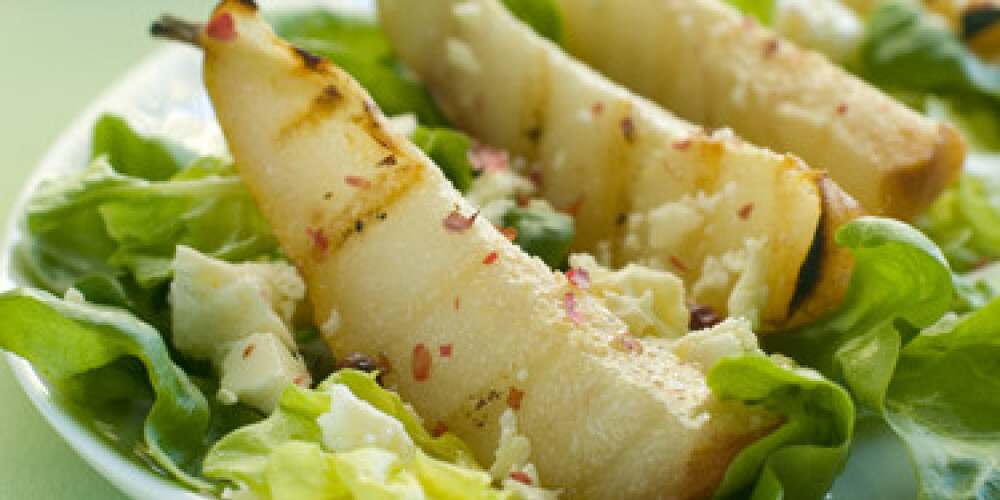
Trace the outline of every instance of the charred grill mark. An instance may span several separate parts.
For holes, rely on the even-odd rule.
[[[324,60],[323,58],[299,47],[292,47],[293,52],[299,57],[307,68],[311,70],[316,70]]]
[[[985,3],[981,5],[975,5],[961,15],[961,37],[967,42],[1000,26],[1000,6],[995,6]]]
[[[541,125],[537,125],[532,127],[526,131],[526,135],[529,140],[530,141],[535,144],[539,143],[543,135],[544,131],[543,127]]]
[[[421,163],[405,163],[394,169],[383,171],[373,179],[370,189],[357,190],[352,201],[345,205],[345,209],[338,213],[330,214],[320,206],[316,207],[312,217],[313,227],[324,232],[326,249],[320,257],[310,252],[308,255],[314,258],[324,258],[332,254],[346,243],[352,236],[364,234],[372,225],[387,220],[389,208],[400,199],[423,179],[425,168]]]
[[[244,7],[251,10],[252,11],[256,12],[259,8],[257,4],[254,0],[238,0],[238,3],[242,5]]]
[[[339,90],[335,85],[331,84],[324,87],[321,93],[316,96],[306,110],[287,124],[281,128],[278,137],[279,141],[284,140],[295,133],[304,126],[314,124],[332,114],[340,105],[343,101],[343,96]]]
[[[363,127],[370,137],[393,155],[401,156],[402,152],[399,146],[389,132],[383,127],[382,122],[383,114],[376,104],[370,101],[366,101],[364,107],[364,114],[354,118],[355,123]],[[393,163],[389,164],[380,166],[387,166]]]
[[[797,311],[807,297],[808,297],[818,284],[821,272],[820,267],[824,250],[824,236],[823,232],[827,217],[825,213],[820,215],[820,222],[817,226],[809,251],[805,260],[800,268],[792,298],[789,304],[789,315]]]

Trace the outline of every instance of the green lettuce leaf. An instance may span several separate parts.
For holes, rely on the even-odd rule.
[[[746,14],[755,17],[761,24],[768,25],[772,24],[775,8],[775,0],[724,0]]]
[[[1000,390],[1000,302],[995,302],[965,318],[950,318],[917,337],[902,350],[897,369],[886,395],[885,418],[907,445],[914,460],[923,498],[972,499],[991,499],[1000,497],[1000,402]]]
[[[924,235],[912,227],[894,220],[866,217],[845,224],[836,235],[837,243],[850,249],[855,257],[855,267],[848,290],[841,304],[825,317],[812,325],[784,333],[766,341],[766,348],[791,356],[804,365],[815,368],[833,379],[843,381],[860,403],[879,412],[902,345],[922,329],[930,326],[949,310],[953,304],[954,284],[952,273],[941,251]]]
[[[185,164],[195,159],[195,154],[176,145],[157,138],[143,137],[136,133],[122,117],[106,114],[98,119],[93,132],[91,159],[106,156],[109,162],[119,173],[152,181],[166,180],[177,174]]]
[[[122,119],[108,115],[101,118],[94,130],[94,154],[98,155],[84,171],[52,179],[41,184],[28,202],[25,220],[26,235],[14,250],[17,263],[32,285],[60,296],[74,287],[92,302],[124,308],[162,331],[170,330],[166,293],[174,249],[179,242],[220,258],[238,260],[277,255],[278,246],[268,226],[230,163],[214,157],[196,157],[194,153],[163,139],[139,136]],[[157,180],[169,174],[169,179]]]
[[[854,422],[854,407],[850,397],[844,389],[808,370],[795,370],[781,366],[773,360],[762,356],[744,356],[720,360],[709,373],[708,382],[714,394],[722,400],[737,400],[753,406],[761,406],[769,411],[783,416],[784,420],[779,428],[750,445],[736,457],[727,470],[723,482],[715,494],[718,499],[751,498],[755,500],[791,498],[795,499],[822,498],[845,463]]]
[[[190,487],[201,489],[213,489],[212,484],[198,477],[200,462],[205,447],[203,441],[210,419],[208,403],[196,386],[171,360],[163,340],[156,330],[124,311],[71,301],[64,301],[42,292],[26,290],[15,290],[0,295],[0,317],[4,318],[0,331],[0,347],[28,360],[51,382],[64,391],[73,402],[84,408],[107,407],[109,402],[124,397],[129,399],[150,389],[154,397],[142,424],[143,452],[170,474]],[[137,373],[137,364],[118,363],[122,358],[133,358],[142,364]]]
[[[174,250],[178,244],[183,244],[215,257],[228,260],[244,260],[277,253],[277,242],[242,181],[228,166],[211,168],[202,163],[176,174],[171,180],[154,182],[121,174],[111,168],[104,157],[100,157],[81,173],[42,185],[29,202],[27,217],[31,251],[38,254],[40,285],[59,294],[88,275],[119,279],[125,272],[137,283],[147,288],[163,284],[170,276]]]
[[[865,36],[852,69],[862,77],[884,87],[911,92],[929,93],[949,97],[984,98],[994,103],[1000,96],[1000,69],[981,60],[965,46],[952,30],[937,17],[927,14],[919,3],[896,0],[883,2],[869,15]]]
[[[965,171],[956,184],[941,195],[924,215],[915,224],[940,246],[951,263],[957,270],[965,272],[977,267],[988,261],[1000,258],[1000,174],[996,168],[1000,163],[1000,156],[994,154],[974,153],[968,159]]]
[[[277,34],[295,45],[313,53],[329,59],[354,77],[368,92],[386,114],[392,116],[413,113],[422,125],[434,127],[447,125],[447,120],[434,104],[427,90],[404,71],[385,36],[371,18],[332,12],[327,10],[309,10],[275,16],[271,22]]]
[[[571,243],[575,233],[575,221],[573,217],[563,213],[527,207],[514,207],[505,212],[502,218],[502,226],[515,228],[517,234],[514,242],[527,253],[538,257],[554,269],[564,269],[566,265]]]
[[[278,251],[277,241],[251,195],[240,178],[226,166],[219,169],[187,169],[168,181],[161,183],[138,184],[131,193],[119,193],[97,206],[110,237],[118,244],[108,261],[112,265],[128,269],[143,287],[164,283],[172,274],[171,264],[176,245],[185,245],[216,258],[231,261],[249,260],[263,256],[276,256]]]
[[[563,44],[563,26],[561,10],[554,0],[502,0],[502,2],[510,12],[522,22],[528,25],[538,34],[558,44]]]
[[[473,142],[469,136],[456,130],[444,127],[432,128],[418,126],[410,138],[413,143],[428,155],[457,189],[464,194],[470,189],[474,177],[473,170],[468,155]]]
[[[856,266],[844,304],[814,326],[781,335],[771,346],[787,352],[824,370],[829,375],[840,378],[862,404],[885,420],[904,443],[914,462],[922,498],[995,498],[1000,490],[1000,422],[997,418],[1000,404],[995,396],[1000,377],[1000,304],[997,300],[963,318],[949,313],[955,291],[961,292],[963,281],[952,275],[942,253],[916,230],[897,222],[875,219],[862,219],[843,227],[836,238],[855,253]]]
[[[491,499],[511,498],[508,494],[492,488],[490,476],[473,462],[466,446],[454,436],[447,433],[437,438],[431,437],[396,395],[377,386],[373,375],[345,369],[334,374],[313,391],[290,385],[284,393],[275,412],[263,421],[237,430],[219,441],[206,457],[204,471],[207,476],[231,481],[235,487],[247,490],[264,500],[297,500],[354,498],[404,499],[426,494],[429,498],[458,499],[472,498]],[[323,431],[317,419],[331,409],[330,387],[344,385],[357,397],[402,423],[407,433],[419,449],[414,457],[404,457],[392,451],[369,446],[334,453],[323,447]]]

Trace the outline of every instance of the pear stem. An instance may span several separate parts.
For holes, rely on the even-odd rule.
[[[150,32],[152,36],[165,38],[190,44],[196,46],[200,46],[199,39],[199,35],[204,25],[189,21],[168,14],[164,14],[158,20],[151,25]]]

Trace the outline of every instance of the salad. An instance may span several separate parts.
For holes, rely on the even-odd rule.
[[[992,498],[997,488],[997,353],[996,256],[992,159],[991,66],[964,46],[954,31],[914,4],[896,2],[859,12],[832,0],[813,13],[792,2],[734,2],[735,6],[802,44],[827,51],[833,60],[923,112],[955,121],[975,148],[960,179],[911,225],[870,216],[845,223],[836,233],[836,243],[853,256],[854,266],[843,300],[816,321],[764,337],[760,348],[751,328],[760,326],[765,300],[759,241],[718,259],[731,281],[716,307],[686,302],[685,281],[650,261],[617,266],[599,252],[579,253],[579,205],[555,206],[540,187],[537,166],[522,154],[493,147],[455,126],[432,93],[401,61],[389,39],[372,19],[324,11],[288,13],[271,18],[276,32],[302,50],[298,55],[307,67],[326,57],[357,80],[387,116],[391,134],[413,141],[476,211],[453,210],[442,222],[448,232],[462,233],[487,222],[572,289],[560,298],[570,326],[593,314],[628,329],[611,337],[609,357],[654,355],[677,360],[708,388],[705,413],[730,414],[756,436],[729,457],[712,491],[718,498],[820,498],[847,461],[855,420],[884,422],[910,455],[922,498]],[[476,431],[420,418],[428,407],[395,391],[440,376],[431,370],[459,356],[453,343],[415,344],[409,370],[380,349],[329,352],[351,310],[318,311],[311,274],[255,199],[257,189],[241,161],[185,148],[181,137],[139,135],[122,117],[105,115],[94,126],[91,164],[77,174],[46,182],[34,193],[25,213],[26,236],[16,248],[17,264],[30,279],[25,288],[0,294],[0,347],[23,357],[121,447],[187,487],[231,498],[548,498],[581,494],[534,460],[552,453],[531,429],[526,395],[516,384],[483,400],[483,425],[495,434],[486,454]],[[534,31],[558,45],[564,32],[557,2],[505,0],[503,6]],[[164,21],[156,31],[171,37],[228,37],[233,24],[210,22],[203,35],[185,33],[187,24]],[[673,217],[722,203],[706,194],[669,207]],[[331,233],[309,226],[303,238],[319,254],[335,245]],[[905,70],[948,61],[949,76]],[[519,255],[505,249],[480,256],[484,266]],[[359,175],[343,179],[351,189],[368,190],[375,182]],[[359,220],[349,226],[356,234],[372,227]],[[396,215],[387,210],[371,216],[383,221]],[[247,3],[223,2],[225,13]],[[456,294],[452,308],[470,307]],[[239,31],[251,22],[235,14]]]

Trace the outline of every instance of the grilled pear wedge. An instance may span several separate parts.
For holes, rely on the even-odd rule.
[[[852,267],[850,257],[832,241],[833,229],[859,213],[856,203],[821,173],[808,169],[795,156],[775,154],[723,133],[710,134],[600,76],[521,24],[497,0],[379,0],[379,22],[402,60],[420,76],[451,120],[480,139],[537,161],[542,170],[542,195],[558,208],[573,207],[577,222],[576,250],[609,255],[613,267],[636,261],[679,274],[690,290],[696,290],[721,257],[740,252],[751,238],[765,242],[762,265],[767,297],[759,318],[763,332],[806,322],[840,301]],[[725,292],[697,300],[722,313],[729,313]],[[708,198],[709,209],[691,208],[691,199]]]
[[[871,213],[908,220],[923,211],[955,178],[964,161],[965,143],[954,127],[918,114],[814,52],[801,50],[720,0],[559,0],[564,21],[565,45],[568,52],[620,82],[687,119],[712,127],[728,126],[748,140],[777,151],[796,153],[814,168],[823,169]]]
[[[518,428],[535,443],[531,457],[545,485],[564,489],[569,498],[700,498],[710,496],[734,454],[776,425],[774,417],[714,399],[699,368],[661,346],[650,344],[642,354],[615,349],[612,345],[625,326],[593,297],[575,293],[567,279],[514,246],[468,204],[426,156],[404,138],[389,131],[386,121],[364,90],[334,65],[280,41],[257,15],[252,2],[229,0],[220,3],[207,24],[200,27],[166,17],[154,26],[155,34],[194,42],[204,50],[204,81],[240,172],[271,223],[283,249],[304,278],[317,322],[334,353],[380,352],[390,368],[384,380],[416,408],[430,426],[442,423],[467,442],[482,463],[491,463],[499,438],[498,417],[508,406],[518,409]]]

